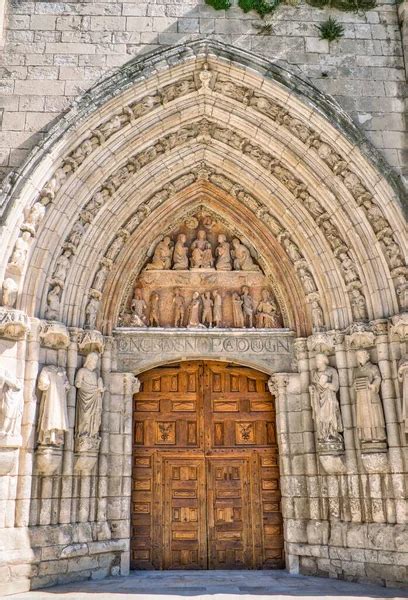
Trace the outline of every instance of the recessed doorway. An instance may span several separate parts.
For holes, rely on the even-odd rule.
[[[223,363],[194,361],[158,368],[140,375],[141,389],[134,397],[133,418],[133,463],[131,521],[131,567],[135,569],[249,569],[280,568],[284,566],[282,519],[280,503],[279,474],[274,400],[267,387],[268,376],[251,369]]]

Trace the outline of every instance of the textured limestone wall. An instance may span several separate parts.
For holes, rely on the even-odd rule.
[[[265,36],[260,19],[253,13],[245,14],[235,5],[228,11],[215,11],[201,0],[144,2],[133,1],[51,2],[10,0],[7,4],[5,43],[1,56],[0,109],[2,113],[2,132],[0,138],[0,163],[3,173],[19,165],[32,147],[41,139],[53,120],[98,79],[135,56],[161,46],[176,44],[201,37],[209,37],[258,53],[271,60],[278,61],[296,73],[308,78],[325,93],[332,94],[397,171],[404,172],[407,163],[403,100],[405,75],[397,8],[393,2],[379,2],[377,8],[364,14],[333,12],[344,27],[344,37],[333,43],[320,40],[316,26],[328,16],[328,12],[306,6],[281,6],[272,20],[272,31]]]

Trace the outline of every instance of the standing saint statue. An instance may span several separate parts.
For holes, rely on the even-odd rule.
[[[52,365],[46,365],[41,372],[38,381],[38,389],[42,392],[40,406],[37,428],[38,434],[38,443],[41,445],[48,445],[60,447],[64,444],[64,432],[69,431],[69,425],[67,407],[67,392],[70,387],[66,372],[63,368]]]
[[[383,408],[379,392],[382,380],[379,368],[370,361],[368,350],[362,349],[356,352],[357,366],[354,371],[353,384],[356,394],[356,426],[360,440],[363,444],[369,442],[386,442],[386,432]]]
[[[244,328],[245,324],[244,320],[243,307],[243,301],[241,297],[238,292],[233,292],[232,297],[232,303],[233,325],[236,328]]]
[[[405,424],[405,433],[408,434],[408,355],[404,355],[401,359],[399,363],[398,370],[398,377],[399,381],[403,383],[402,396],[403,408],[402,412]]]
[[[191,246],[192,255],[191,256],[191,268],[203,268],[207,269],[213,267],[214,260],[212,254],[212,250],[210,242],[207,239],[207,235],[205,230],[199,230],[197,233],[197,238],[193,242]]]
[[[188,246],[186,246],[186,242],[187,238],[185,234],[182,233],[178,235],[173,254],[173,270],[188,270]]]
[[[15,393],[21,389],[19,384],[7,371],[0,367],[0,437],[12,438],[13,437],[19,435],[19,428],[22,411],[22,404],[20,396]]]
[[[197,291],[193,293],[193,296],[188,308],[188,322],[187,327],[191,328],[196,327],[201,327],[201,314],[202,306],[200,294]]]
[[[231,258],[230,245],[225,235],[221,233],[218,237],[218,245],[215,250],[216,260],[216,269],[220,271],[231,271],[232,269]]]
[[[136,288],[135,292],[134,297],[131,304],[132,313],[132,325],[136,327],[142,327],[147,325],[147,304],[144,299],[141,288]]]
[[[174,309],[174,327],[183,327],[184,323],[185,307],[185,301],[183,296],[179,288],[176,288],[173,299]]]
[[[102,395],[105,390],[102,378],[97,375],[96,370],[99,358],[97,352],[91,352],[86,358],[84,366],[78,370],[75,380],[75,385],[77,389],[76,416],[75,429],[76,451],[87,450],[98,450],[100,441],[99,432],[101,424],[102,410]]]
[[[213,322],[215,327],[218,328],[222,327],[222,297],[218,290],[214,290],[213,293]]]
[[[316,366],[317,370],[312,374],[312,384],[309,388],[311,400],[314,421],[316,426],[318,440],[320,444],[327,445],[334,445],[339,449],[343,447],[343,442],[342,435],[343,427],[337,394],[339,387],[339,379],[337,370],[329,365],[329,358],[324,354],[316,354]]]
[[[241,297],[243,310],[244,323],[244,327],[249,328],[253,328],[254,308],[253,300],[249,292],[249,288],[246,286],[242,286],[242,293]]]
[[[202,317],[202,324],[211,328],[213,323],[213,301],[211,297],[211,291],[206,291],[202,296],[202,304],[203,308]]]
[[[150,307],[149,324],[151,327],[155,326],[160,328],[160,297],[158,292],[153,292],[150,301]]]

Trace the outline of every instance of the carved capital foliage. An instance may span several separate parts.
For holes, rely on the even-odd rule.
[[[8,309],[0,306],[0,336],[8,339],[17,340],[24,339],[26,335],[30,330],[30,323],[26,314],[22,311],[14,309]]]
[[[61,323],[53,322],[42,322],[40,329],[40,338],[42,346],[43,346],[55,349],[63,349],[68,347],[70,342],[70,335],[67,327]]]
[[[104,339],[102,335],[99,331],[95,330],[86,330],[80,337],[78,344],[79,351],[83,354],[87,355],[92,352],[102,353],[104,349]]]
[[[376,319],[378,320],[371,321],[371,323],[370,324],[374,333],[376,337],[383,336],[387,336],[390,328],[390,325],[388,319]]]
[[[268,382],[268,386],[269,390],[274,396],[278,396],[286,391],[286,389],[290,381],[289,375],[284,373],[276,373],[269,378]]]
[[[346,339],[348,348],[354,350],[362,348],[368,348],[372,347],[375,343],[375,335],[372,329],[368,324],[362,323],[353,323],[348,329]]]
[[[391,328],[391,333],[398,336],[401,341],[408,341],[408,311],[407,313],[403,313],[399,315],[393,316],[391,320],[392,323]]]
[[[42,476],[50,476],[55,474],[60,468],[62,463],[63,449],[51,446],[38,446],[36,453],[36,458],[35,469],[38,474]]]

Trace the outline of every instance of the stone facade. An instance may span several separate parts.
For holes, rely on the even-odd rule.
[[[203,5],[171,4],[17,2],[9,5],[6,35],[3,130],[5,170],[21,167],[5,180],[0,200],[2,235],[0,334],[0,533],[2,594],[77,579],[128,573],[132,435],[132,395],[138,390],[137,373],[170,361],[196,358],[228,361],[251,366],[271,375],[270,388],[276,399],[286,560],[289,571],[405,586],[408,580],[407,447],[408,402],[406,376],[408,287],[406,223],[404,217],[404,190],[398,177],[404,170],[401,42],[395,6],[384,4],[362,16],[342,14],[347,36],[330,46],[318,39],[314,25],[325,14],[309,7],[282,7],[276,18],[274,36],[259,35],[258,20],[233,8],[224,16]],[[213,329],[157,329],[117,327],[119,317],[159,239],[204,206],[250,247],[280,306],[284,330]],[[46,426],[48,383],[40,380],[46,366],[55,378],[60,419]],[[119,67],[147,47],[181,42],[178,47],[163,49]],[[100,76],[100,80],[45,134],[49,123]],[[363,431],[357,414],[365,401],[372,426]],[[295,73],[306,74],[325,92],[336,94],[339,105]],[[213,41],[189,41],[215,32],[232,46]],[[267,61],[281,51],[287,68]],[[369,352],[358,371],[359,350]],[[378,151],[363,140],[363,128]]]

